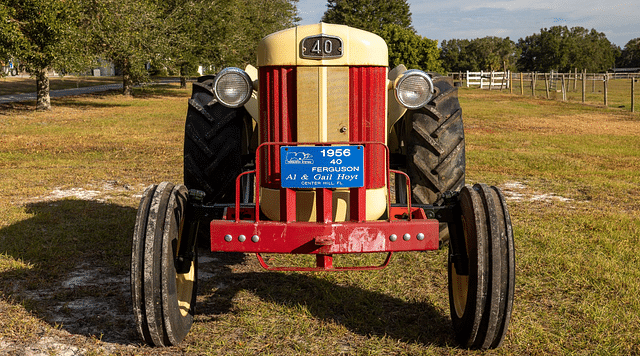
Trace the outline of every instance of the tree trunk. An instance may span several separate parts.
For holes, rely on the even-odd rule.
[[[185,89],[186,87],[186,82],[185,67],[183,64],[180,68],[179,72],[180,78],[180,89]]]
[[[51,110],[50,93],[50,85],[48,75],[46,67],[45,69],[38,70],[35,74],[36,78],[37,96],[36,111],[46,111]]]
[[[125,61],[124,65],[123,66],[123,95],[128,96],[132,96],[132,89],[133,85],[131,77],[129,65],[128,61]]]

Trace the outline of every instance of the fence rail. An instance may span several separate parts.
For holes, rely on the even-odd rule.
[[[607,106],[616,105],[624,108],[629,107],[631,112],[635,112],[635,88],[640,77],[640,73],[595,73],[579,72],[577,70],[571,73],[560,73],[556,72],[544,73],[533,72],[529,73],[499,72],[459,72],[447,73],[453,79],[456,86],[476,87],[492,90],[503,90],[508,89],[510,93],[526,94],[535,97],[543,97],[565,101],[577,101],[593,103],[601,103]]]
[[[466,87],[475,86],[480,86],[481,89],[486,87],[492,89],[495,87],[499,87],[501,88],[505,86],[508,87],[508,72],[484,72],[482,71],[478,72],[474,72],[466,71]]]

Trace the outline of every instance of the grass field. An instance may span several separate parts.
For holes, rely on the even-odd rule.
[[[147,185],[164,181],[181,182],[183,126],[189,92],[170,85],[137,90],[134,99],[110,93],[52,100],[54,110],[46,113],[32,112],[32,103],[6,105],[0,108],[0,326],[0,349],[20,353],[29,348],[53,354],[71,351],[90,355],[111,354],[156,354],[391,355],[461,355],[474,353],[457,348],[452,336],[447,299],[446,251],[395,254],[390,266],[381,272],[312,273],[275,273],[262,271],[253,256],[201,252],[198,314],[191,332],[181,346],[159,350],[142,346],[136,334],[129,299],[128,272],[130,241],[140,194]],[[484,182],[504,188],[514,225],[517,254],[517,287],[512,321],[504,345],[489,354],[603,354],[607,355],[640,354],[640,169],[640,113],[478,90],[460,90],[466,125],[467,183]]]
[[[607,94],[607,106],[611,108],[617,108],[631,111],[631,79],[612,79],[608,81]],[[602,79],[593,80],[590,75],[585,85],[585,103],[591,105],[604,105],[604,83]],[[581,80],[576,81],[566,79],[566,101],[582,103],[582,84]],[[521,87],[525,96],[532,96],[531,81],[525,80],[521,85],[518,74],[514,74],[513,85],[513,94],[521,94]],[[534,92],[536,97],[541,98],[547,98],[544,77],[541,75],[537,78]],[[558,100],[562,100],[561,84],[558,80],[557,90],[550,90],[549,95],[549,99]],[[640,83],[635,82],[635,112],[640,112]],[[503,91],[509,92],[509,89],[504,88]]]

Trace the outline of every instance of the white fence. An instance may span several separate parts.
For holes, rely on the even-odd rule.
[[[491,89],[496,88],[509,88],[509,83],[508,78],[509,72],[482,72],[474,72],[466,71],[466,87],[475,86],[480,86],[480,88],[487,88]]]

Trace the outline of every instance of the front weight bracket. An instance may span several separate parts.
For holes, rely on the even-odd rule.
[[[185,208],[185,224],[184,224],[179,247],[174,262],[176,273],[181,274],[187,273],[190,271],[192,262],[195,256],[195,245],[196,243],[200,220],[197,215],[197,207],[202,205],[202,202],[205,196],[205,192],[199,190],[191,189],[189,191],[188,202]]]

